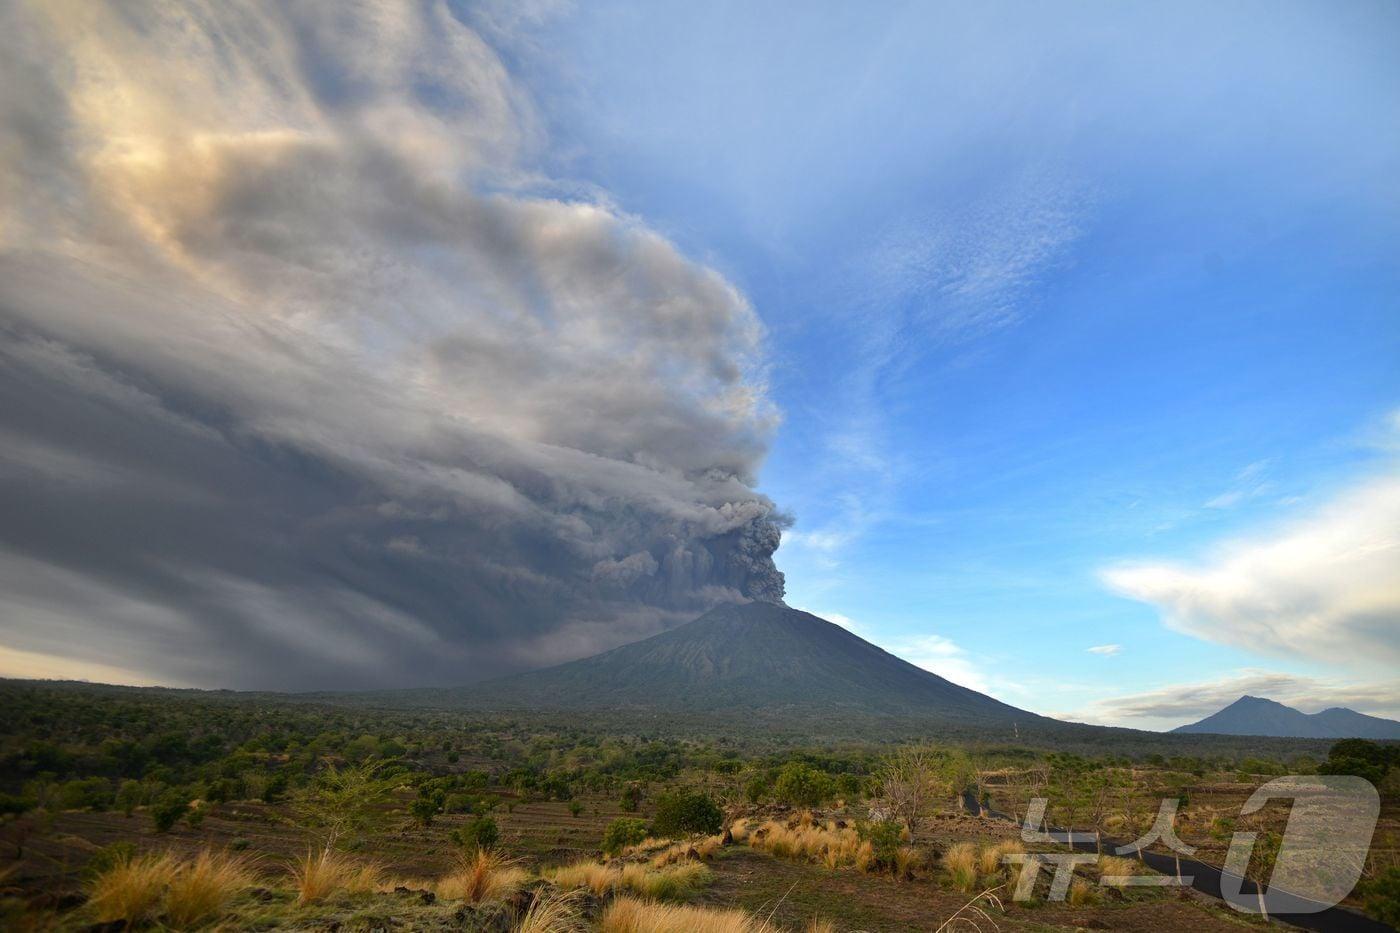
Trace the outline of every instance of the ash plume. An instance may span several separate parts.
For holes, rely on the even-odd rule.
[[[760,324],[742,295],[717,272],[691,261],[637,219],[544,180],[532,164],[542,142],[537,119],[490,43],[446,5],[337,4],[334,10],[210,2],[7,6],[0,19],[0,459],[0,650],[99,663],[168,683],[298,689],[452,683],[580,656],[646,635],[723,602],[782,599],[784,582],[772,559],[785,519],[754,486],[776,416],[764,395]]]

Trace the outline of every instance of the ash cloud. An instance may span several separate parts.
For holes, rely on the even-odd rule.
[[[772,560],[785,519],[753,485],[777,416],[764,397],[760,324],[740,292],[637,220],[590,198],[570,197],[529,169],[542,134],[493,47],[444,4],[337,4],[335,11],[211,3],[9,6],[0,19],[0,487],[0,649],[114,665],[173,683],[302,689],[460,682],[602,650],[729,601],[782,599],[783,581]]]

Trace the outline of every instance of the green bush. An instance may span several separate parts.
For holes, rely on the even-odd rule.
[[[1400,867],[1392,867],[1361,885],[1361,893],[1366,913],[1376,919],[1393,927],[1400,928]]]
[[[435,816],[440,812],[439,802],[433,797],[419,797],[412,802],[409,807],[410,814],[419,825],[426,827],[431,825]]]
[[[796,761],[785,766],[780,772],[774,786],[775,796],[781,801],[794,806],[814,807],[819,806],[832,796],[835,790],[833,780],[826,774],[808,765]]]
[[[623,810],[627,812],[637,812],[643,796],[643,792],[640,785],[633,783],[626,786],[623,791],[620,803]]]
[[[189,805],[184,793],[176,789],[171,789],[161,796],[151,808],[151,812],[157,832],[168,832],[180,818],[184,816],[189,809]]]
[[[657,811],[653,822],[655,834],[662,836],[676,836],[690,833],[711,834],[719,832],[723,818],[722,811],[712,798],[703,792],[677,790],[662,794],[657,801]]]
[[[882,820],[863,824],[858,827],[858,833],[862,839],[870,842],[875,855],[880,865],[885,866],[893,864],[897,850],[904,844],[902,824],[895,820]]]
[[[621,817],[610,822],[604,833],[602,844],[603,852],[610,856],[616,855],[628,846],[637,844],[649,835],[646,821],[636,818]]]
[[[457,843],[468,850],[487,849],[495,845],[499,838],[499,829],[494,819],[488,816],[478,816],[472,820],[461,829],[453,832],[451,836]]]

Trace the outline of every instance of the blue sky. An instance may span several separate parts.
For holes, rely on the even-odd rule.
[[[1164,605],[1116,593],[1103,574],[1127,560],[1196,566],[1236,540],[1265,544],[1354,488],[1394,473],[1393,413],[1400,405],[1400,64],[1393,54],[1400,9],[1385,3],[984,5],[919,4],[585,4],[524,31],[509,53],[543,117],[547,171],[596,187],[739,285],[768,329],[769,390],[784,415],[761,487],[797,518],[777,559],[788,576],[789,603],[848,620],[862,635],[1024,706],[1106,719],[1168,726],[1194,717],[1173,690],[1214,681],[1225,693],[1191,690],[1197,707],[1254,684],[1314,708],[1337,696],[1394,715],[1394,668],[1317,656],[1299,642],[1225,644],[1163,625]],[[1400,619],[1389,614],[1379,626],[1393,645]]]

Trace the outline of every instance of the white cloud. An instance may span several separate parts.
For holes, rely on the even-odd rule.
[[[1400,682],[1350,683],[1279,672],[1248,668],[1214,681],[1176,684],[1136,693],[1103,698],[1073,712],[1056,714],[1057,718],[1096,723],[1154,729],[1166,729],[1197,721],[1234,702],[1244,695],[1265,697],[1311,714],[1338,705],[1372,715],[1400,719]]]
[[[1123,647],[1118,644],[1107,644],[1089,647],[1087,652],[1103,656],[1115,656],[1121,653]]]
[[[934,634],[924,636],[899,644],[890,650],[912,664],[962,686],[984,693],[989,693],[991,689],[987,678],[969,656],[965,649],[946,637]]]
[[[1387,476],[1364,482],[1299,521],[1268,534],[1222,544],[1209,557],[1193,565],[1151,561],[1125,564],[1103,570],[1102,579],[1116,593],[1157,606],[1166,625],[1186,634],[1267,655],[1329,661],[1353,668],[1389,667],[1400,663],[1400,476]]]

